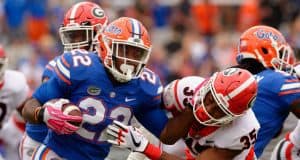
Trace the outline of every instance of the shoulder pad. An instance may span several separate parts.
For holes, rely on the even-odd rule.
[[[194,93],[194,89],[204,81],[205,79],[201,77],[194,76],[191,76],[176,80],[175,80],[168,84],[165,88],[163,94],[163,99],[164,105],[166,109],[171,109],[175,106],[178,111],[182,111],[185,108],[186,104],[186,103],[190,102],[191,98],[192,98]]]
[[[71,52],[67,52],[60,56],[56,61],[56,66],[55,71],[58,77],[66,83],[70,85],[72,80],[81,80],[86,78],[87,77],[83,75],[90,75],[85,73],[89,71],[88,68],[92,65],[93,59],[97,58],[98,60],[98,56],[94,54],[88,52],[84,50],[78,50],[80,49],[76,50],[72,50]]]
[[[163,89],[163,87],[160,80],[159,76],[155,73],[149,69],[145,68],[141,75],[139,79],[139,83],[143,91],[148,95],[153,96],[160,95],[162,93]]]
[[[59,57],[58,56],[56,57],[50,61],[49,61],[44,70],[42,76],[42,82],[43,80],[43,79],[47,78],[49,79],[53,76],[56,65],[56,62]]]
[[[258,73],[255,77],[258,83],[258,87],[260,88],[264,88],[264,90],[267,90],[273,93],[279,92],[280,89],[283,84],[284,83],[286,78],[288,78],[288,77],[280,72],[276,72],[272,70],[265,70],[265,71]],[[263,89],[259,89],[258,92],[261,92],[259,91]],[[276,79],[276,81],[273,80]]]

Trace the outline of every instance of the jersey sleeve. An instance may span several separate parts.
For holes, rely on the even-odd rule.
[[[71,85],[71,70],[73,70],[72,55],[71,53],[65,53],[57,58],[55,62],[56,63],[56,67],[55,65],[53,75],[57,80],[59,84],[60,83],[62,85]]]
[[[159,137],[166,124],[168,120],[167,116],[165,111],[157,107],[157,108],[150,110],[146,112],[142,115],[141,114],[136,116],[136,117],[141,124],[148,130],[157,137]]]
[[[45,82],[37,89],[33,95],[33,97],[39,100],[42,104],[51,99],[58,98],[67,98],[70,94],[70,93],[80,82],[86,78],[86,76],[90,76],[88,67],[91,66],[92,61],[90,55],[87,51],[83,50],[73,50],[70,52],[66,52],[60,56],[56,58],[55,63],[56,63],[53,74],[49,80]]]
[[[156,136],[159,137],[159,136],[165,125],[168,119],[166,113],[161,107],[162,99],[161,99],[163,88],[163,87],[159,78],[155,73],[148,69],[146,69],[142,74],[140,82],[140,86],[144,93],[142,98],[143,100],[141,104],[139,112],[135,114],[136,117],[141,124],[152,133]]]
[[[56,62],[56,66],[54,70],[55,74],[53,75],[59,79],[59,82],[64,84],[65,85],[74,85],[80,81],[81,81],[87,78],[92,73],[90,72],[91,68],[93,59],[97,59],[95,57],[99,58],[98,57],[98,56],[94,54],[88,54],[90,53],[84,50],[76,49],[78,50],[73,50],[70,52],[66,52],[62,55],[57,58]]]
[[[300,80],[297,78],[293,76],[285,76],[279,89],[278,95],[282,101],[282,102],[286,103],[283,105],[287,106],[290,106],[292,104],[296,101],[300,100]]]
[[[156,107],[161,105],[162,99],[161,99],[162,97],[163,87],[161,82],[160,79],[157,74],[148,69],[145,69],[141,76],[140,82],[140,86],[143,92],[145,97],[144,99],[145,99],[141,105],[145,107],[141,107],[146,110],[149,109],[153,108],[152,107],[156,108]]]
[[[53,60],[49,61],[47,65],[46,65],[42,75],[42,81],[43,83],[44,79],[49,79],[54,75],[54,71],[56,66],[56,62],[59,57],[55,57]]]
[[[56,58],[54,62],[48,62],[54,64],[55,62],[55,65],[48,66],[49,68],[50,66],[52,70],[48,69],[46,69],[44,73],[47,71],[49,74],[50,70],[52,75],[48,74],[50,79],[47,81],[43,83],[37,88],[33,94],[33,97],[37,99],[41,104],[43,104],[49,100],[56,98],[65,98],[69,93],[71,89],[72,85],[71,72],[73,68],[72,65],[72,54],[70,53],[66,53]]]

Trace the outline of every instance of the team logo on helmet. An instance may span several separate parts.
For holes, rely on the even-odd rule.
[[[102,9],[98,8],[94,8],[92,11],[93,15],[96,17],[97,17],[101,18],[105,16],[104,11]]]
[[[276,41],[280,41],[281,43],[285,41],[286,40],[281,39],[279,35],[271,31],[266,31],[262,29],[260,29],[255,33],[258,38],[261,39],[272,39]]]
[[[238,68],[230,68],[223,71],[224,76],[230,76],[237,72],[238,70]]]
[[[118,35],[116,34],[120,34],[122,32],[121,28],[118,27],[114,25],[110,25],[110,26],[106,28],[106,32],[109,32]]]

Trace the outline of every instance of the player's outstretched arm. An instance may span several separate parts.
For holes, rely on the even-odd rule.
[[[113,124],[109,125],[107,129],[107,133],[112,137],[108,141],[108,142],[119,147],[129,149],[135,152],[139,152],[144,154],[149,158],[153,160],[180,160],[180,158],[174,155],[169,154],[163,151],[158,147],[150,143],[148,139],[147,140],[143,134],[136,128],[131,126],[127,126],[118,121],[114,121]]]
[[[165,144],[172,144],[176,143],[179,139],[185,137],[187,134],[192,124],[195,120],[192,109],[190,107],[186,107],[179,115],[168,120],[168,121],[161,134],[160,135],[160,140]]]

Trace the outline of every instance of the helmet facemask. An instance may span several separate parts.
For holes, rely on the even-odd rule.
[[[271,62],[271,63],[275,70],[283,71],[290,74],[293,72],[293,64],[290,63],[294,63],[293,60],[293,51],[289,45],[287,45],[283,44],[279,46],[277,42],[272,38],[271,39],[273,48],[274,48],[277,55],[277,58],[273,58]]]
[[[87,22],[85,25],[79,25],[75,23],[72,25],[61,27],[60,26],[59,32],[61,41],[64,46],[64,50],[66,51],[70,51],[74,49],[84,49],[90,51],[94,51],[95,48],[94,48],[97,43],[97,38],[98,34],[102,34],[103,28],[101,24],[99,24],[92,26]]]
[[[143,45],[139,43],[137,43],[129,39],[128,41],[111,39],[105,36],[103,36],[103,42],[107,51],[107,54],[104,60],[104,64],[109,70],[117,81],[124,83],[130,81],[131,79],[138,78],[143,70],[149,58],[151,50],[151,48],[148,48]],[[131,53],[134,52],[134,55]]]

